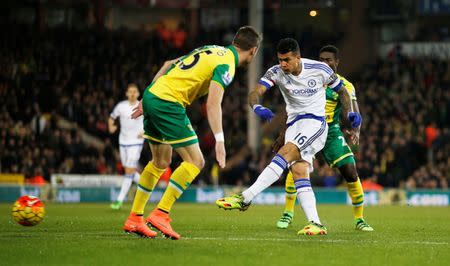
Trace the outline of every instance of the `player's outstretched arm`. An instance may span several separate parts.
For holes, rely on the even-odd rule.
[[[152,81],[152,83],[156,81],[156,80],[167,72],[172,65],[173,64],[180,60],[181,57],[174,59],[165,61],[162,67],[161,68],[154,77]]]
[[[273,117],[274,116],[273,112],[269,109],[259,104],[260,98],[265,92],[267,89],[266,87],[260,84],[259,84],[249,93],[248,100],[250,106],[253,110],[262,120],[266,121],[270,121]]]
[[[215,137],[216,142],[215,149],[216,155],[216,159],[220,167],[223,168],[226,166],[226,154],[224,142],[224,136],[222,124],[222,110],[221,106],[224,90],[219,84],[215,82],[211,82],[209,88],[209,92],[207,102],[206,104],[208,121],[211,129]]]

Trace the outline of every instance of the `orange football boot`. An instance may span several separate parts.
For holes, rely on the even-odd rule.
[[[149,238],[153,238],[157,236],[157,232],[153,231],[148,227],[144,221],[143,216],[139,216],[133,213],[131,213],[125,223],[123,227],[123,230],[128,233],[134,233],[140,236]]]
[[[174,240],[176,240],[180,239],[180,234],[176,233],[172,228],[170,224],[171,220],[168,214],[158,209],[154,209],[149,215],[146,219],[147,220],[145,221],[153,227],[159,230],[164,235]]]

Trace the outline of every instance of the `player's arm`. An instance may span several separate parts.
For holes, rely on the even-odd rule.
[[[177,63],[181,58],[181,57],[174,59],[165,61],[163,65],[154,77],[152,81],[152,83],[156,81],[156,80],[167,72],[173,64]]]
[[[342,85],[340,89],[337,91],[339,95],[340,101],[343,111],[344,114],[346,114],[346,117],[352,128],[356,128],[360,126],[362,121],[362,119],[361,115],[353,110],[353,106],[350,94],[349,93],[346,88]]]
[[[261,97],[263,96],[267,89],[267,88],[260,84],[259,84],[249,93],[248,98],[248,102],[251,108],[255,107],[254,106],[259,104],[260,102]]]
[[[109,133],[114,134],[117,130],[117,125],[115,124],[115,120],[111,117],[109,117],[108,120],[108,127]]]
[[[181,58],[180,56],[179,58],[178,58],[171,60],[165,61],[163,65],[154,77],[152,81],[152,83],[156,81],[156,80],[167,72],[173,64],[177,63]],[[139,102],[138,106],[133,109],[133,112],[131,116],[132,119],[135,119],[143,114],[142,104],[142,100]]]
[[[359,126],[350,130],[346,130],[346,133],[349,135],[351,143],[355,145],[357,145],[359,144],[360,132],[361,127],[361,123],[360,122]],[[359,107],[356,98],[353,98],[352,101],[352,105],[353,111],[359,114],[360,114]]]
[[[343,85],[338,89],[337,93],[339,94],[339,97],[342,108],[344,114],[349,114],[347,113],[353,112],[353,109],[351,101],[350,95],[344,85]]]
[[[209,92],[206,104],[207,112],[207,116],[210,127],[215,137],[216,143],[215,147],[216,155],[216,159],[220,167],[224,168],[226,164],[226,154],[224,142],[224,136],[222,124],[222,109],[221,105],[224,92],[224,88],[220,84],[216,82],[211,82],[209,88]]]
[[[114,134],[117,130],[117,125],[115,124],[116,120],[120,113],[118,106],[119,105],[116,105],[113,110],[108,119],[108,127],[109,133]]]
[[[248,102],[250,106],[253,110],[262,120],[266,121],[270,121],[274,116],[273,112],[269,109],[259,104],[260,103],[260,99],[264,94],[267,90],[274,86],[274,82],[270,78],[274,75],[270,69],[269,69],[263,77],[259,81],[257,86],[249,93],[248,98]]]
[[[359,113],[353,111],[352,100],[350,94],[343,84],[342,80],[334,73],[332,73],[327,82],[329,87],[334,91],[338,93],[343,112],[345,116],[353,129],[357,127],[361,124],[362,119]]]

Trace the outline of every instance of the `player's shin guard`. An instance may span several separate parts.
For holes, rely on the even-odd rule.
[[[133,203],[132,209],[132,213],[139,215],[143,215],[145,206],[150,196],[151,192],[154,188],[165,169],[161,169],[154,166],[152,162],[149,162],[142,172],[139,180],[138,187]]]
[[[168,185],[157,207],[159,209],[164,211],[168,213],[171,209],[176,200],[177,200],[190,185],[191,183],[200,172],[199,168],[193,164],[186,162],[182,162],[178,168],[173,172]]]
[[[296,199],[296,193],[297,193],[294,182],[292,173],[290,170],[286,178],[285,189],[285,212],[294,212],[294,210]]]
[[[242,193],[244,199],[244,203],[249,204],[253,199],[253,198],[267,188],[279,179],[283,172],[287,167],[288,162],[280,155],[278,153],[272,160],[270,164],[266,167],[258,177],[254,184]]]
[[[309,179],[304,178],[302,179],[298,179],[294,181],[297,192],[297,196],[299,200],[303,210],[308,220],[308,221],[318,223],[316,224],[321,224],[318,214],[317,208],[316,205],[316,199],[314,193],[312,189],[311,184]]]
[[[353,209],[353,214],[355,219],[362,218],[363,218],[363,212],[364,196],[364,192],[359,178],[358,177],[357,181],[347,183],[348,191],[350,197],[352,201]]]

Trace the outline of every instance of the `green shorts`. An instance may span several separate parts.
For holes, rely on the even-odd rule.
[[[152,93],[147,88],[144,93],[142,102],[144,115],[144,136],[150,143],[159,144],[168,144],[175,148],[188,146],[195,143],[198,143],[198,137],[193,129],[189,119],[186,114],[186,109],[179,103],[162,100]]]
[[[338,168],[344,165],[349,164],[355,164],[354,156],[352,151],[348,145],[340,128],[338,124],[329,126],[329,129],[325,146],[322,150],[325,160],[330,167],[336,167]]]

